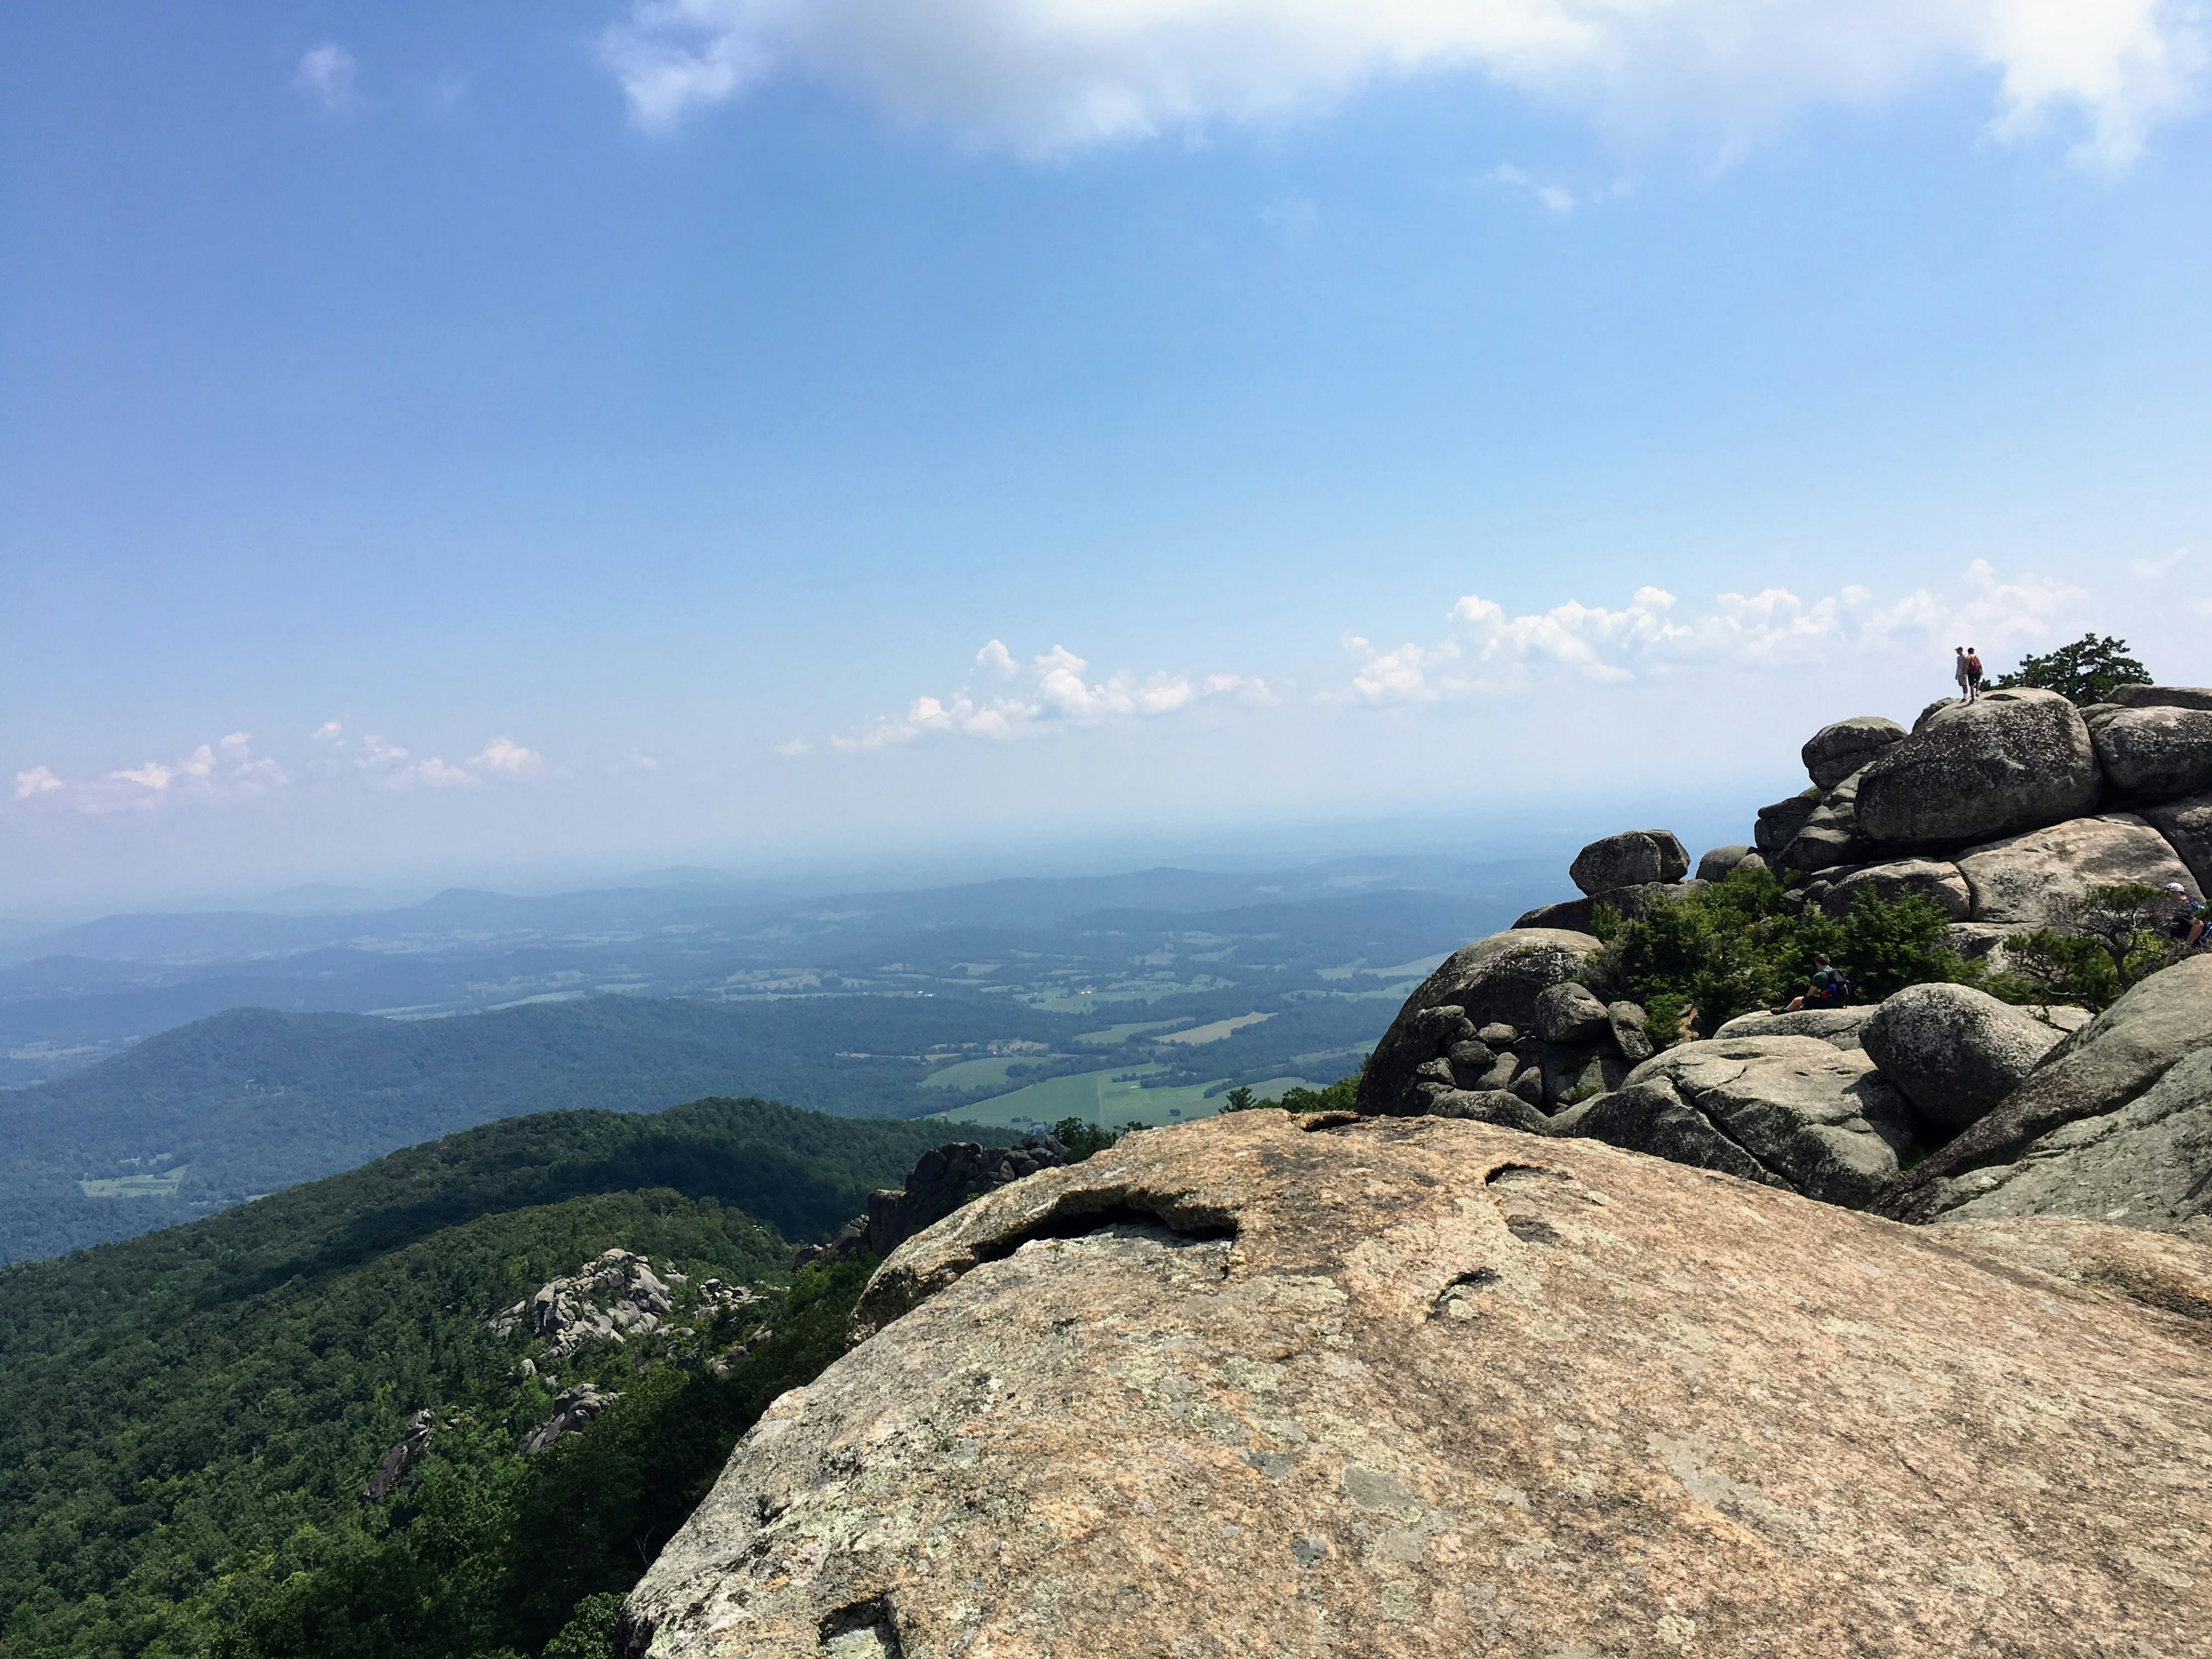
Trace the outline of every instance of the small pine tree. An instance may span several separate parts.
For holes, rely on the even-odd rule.
[[[2081,639],[2041,656],[2025,654],[2017,668],[1996,680],[1997,689],[2038,689],[2060,692],[2079,706],[2106,701],[2115,686],[2153,682],[2142,663],[2129,655],[2124,640],[2087,633]]]

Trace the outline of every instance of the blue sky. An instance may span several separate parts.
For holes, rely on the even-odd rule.
[[[1793,785],[1796,743],[1829,718],[1914,710],[1942,690],[1954,633],[1999,663],[2091,629],[2123,633],[2163,679],[2212,682],[2212,174],[2201,8],[1980,0],[1841,6],[1794,0],[1071,3],[1071,0],[568,0],[530,7],[241,3],[215,9],[23,0],[0,28],[0,906],[126,901],[321,879],[521,878],[686,860],[724,864],[1144,842],[1319,820],[1547,814],[1571,827],[1668,800],[1753,804]]]

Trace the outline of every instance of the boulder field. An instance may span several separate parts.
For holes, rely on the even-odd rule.
[[[2212,1643],[2212,1250],[2189,1240],[2075,1220],[2004,1217],[1917,1229],[1586,1139],[1546,1140],[1480,1122],[1255,1111],[1133,1135],[1091,1159],[988,1192],[897,1249],[867,1287],[843,1358],[771,1406],[625,1605],[616,1640],[621,1659],[1192,1659],[1429,1656],[2205,1656]]]

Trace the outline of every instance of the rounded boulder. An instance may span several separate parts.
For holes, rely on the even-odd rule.
[[[1677,836],[1667,830],[1635,830],[1608,836],[1583,848],[1571,866],[1570,877],[1582,892],[1593,896],[1637,884],[1679,883],[1689,873],[1689,854]]]
[[[1888,747],[1859,773],[1854,815],[1858,833],[1881,848],[1952,845],[1991,840],[2087,814],[2095,809],[2103,781],[2088,729],[2073,704],[2057,693],[2024,689],[1987,692],[1970,702],[1950,702],[1929,710],[1911,736]]]
[[[1946,1131],[1965,1130],[2013,1093],[2066,1034],[1983,992],[1959,984],[1933,983],[1907,988],[1885,1000],[1860,1029],[1861,1045],[1877,1066],[1931,1123]]]
[[[1824,792],[1831,789],[1908,735],[1903,726],[1884,717],[1863,716],[1836,722],[1824,727],[1802,745],[1800,756],[1814,784]]]

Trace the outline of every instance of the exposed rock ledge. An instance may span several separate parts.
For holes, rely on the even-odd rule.
[[[2212,1647],[2212,1334],[2198,1318],[2212,1250],[2090,1223],[1977,1222],[1921,1231],[1725,1176],[1608,1148],[1444,1119],[1334,1120],[1318,1133],[1262,1110],[1131,1137],[1109,1152],[991,1193],[902,1246],[880,1269],[855,1320],[859,1346],[769,1411],[628,1602],[617,1649],[628,1658],[836,1655],[840,1659],[1214,1659],[1214,1656],[2206,1654]]]

